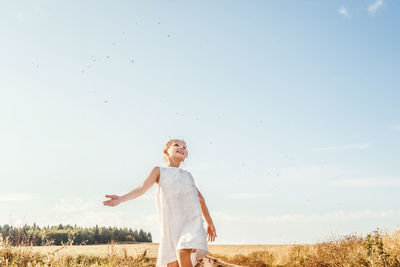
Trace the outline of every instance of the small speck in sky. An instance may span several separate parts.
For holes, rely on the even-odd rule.
[[[105,99],[104,103],[108,103],[107,99],[106,101]]]

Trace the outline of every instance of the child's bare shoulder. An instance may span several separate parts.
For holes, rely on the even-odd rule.
[[[154,171],[158,171],[159,173],[160,169],[160,166],[154,166],[152,170]]]
[[[152,169],[151,173],[154,175],[155,175],[156,179],[156,183],[159,183],[160,173],[160,171],[161,167],[159,166],[154,166]]]

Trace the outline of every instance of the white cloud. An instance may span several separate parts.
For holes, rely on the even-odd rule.
[[[312,165],[308,166],[296,167],[291,167],[285,168],[281,170],[281,177],[291,179],[289,180],[313,181],[317,181],[323,179],[323,178],[328,179],[337,177],[341,177],[344,175],[348,175],[349,171],[350,170],[346,170],[344,166],[336,165]]]
[[[36,195],[28,193],[6,193],[0,195],[0,202],[9,202],[24,201],[36,199],[37,197]]]
[[[18,21],[22,23],[25,22],[25,18],[23,14],[22,13],[18,13],[20,14],[17,14],[17,17]]]
[[[310,214],[302,213],[286,214],[274,216],[273,215],[261,216],[247,216],[237,215],[239,216],[232,215],[222,212],[217,211],[213,212],[216,221],[228,223],[229,222],[237,222],[260,223],[320,223],[324,222],[329,223],[336,221],[353,221],[377,218],[383,218],[396,216],[400,216],[400,210],[387,209],[385,210],[374,210],[366,209],[368,210],[350,211],[343,211],[341,210],[324,213],[308,213]]]
[[[55,204],[53,209],[56,211],[60,213],[67,213],[80,212],[90,210],[91,206],[93,206],[93,202],[84,201],[83,199],[76,199],[71,201],[67,201],[64,199],[60,199],[58,203]]]
[[[350,17],[350,15],[346,8],[342,6],[342,8],[341,6],[338,10],[338,13],[346,17]]]
[[[270,193],[234,193],[225,195],[227,198],[238,199],[245,199],[262,198],[268,198],[272,196],[272,194]]]
[[[353,187],[351,186],[360,187],[365,187],[386,186],[399,186],[400,184],[400,177],[373,177],[375,178],[371,178],[349,179],[338,179],[331,182],[332,187],[333,186],[348,186]]]
[[[371,15],[375,15],[376,11],[382,6],[383,2],[383,0],[376,0],[376,1],[368,6],[368,11]]]
[[[400,176],[387,176],[367,177],[355,178],[360,177],[360,173],[356,170],[345,166],[337,165],[331,165],[314,165],[299,167],[282,168],[280,180],[287,178],[292,183],[295,181],[302,181],[302,185],[309,185],[311,184],[315,186],[318,184],[324,187],[328,186],[339,187],[369,187],[382,186],[380,187],[389,186],[400,186]]]
[[[313,149],[313,151],[317,152],[326,151],[342,151],[358,149],[359,150],[363,149],[367,149],[369,146],[370,145],[365,143],[363,144],[355,144],[343,145],[326,147]]]
[[[132,226],[144,228],[156,228],[158,223],[157,213],[154,212],[150,214],[131,214],[133,212],[125,211],[123,206],[114,207],[104,206],[100,203],[102,202],[80,198],[78,199],[73,199],[69,200],[61,199],[52,207],[52,211],[53,215],[49,223],[57,224],[61,222],[64,224],[76,224],[82,226],[91,226],[95,225],[123,227]]]
[[[393,128],[394,130],[400,132],[400,125],[394,125]]]
[[[38,14],[43,15],[45,14],[45,10],[40,7],[36,7],[35,9],[34,7],[34,11]]]

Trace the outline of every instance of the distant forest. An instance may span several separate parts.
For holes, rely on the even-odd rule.
[[[34,223],[33,227],[25,224],[23,227],[15,227],[7,225],[0,226],[0,239],[5,242],[7,238],[8,243],[14,246],[19,245],[28,245],[39,246],[47,244],[56,245],[61,245],[67,243],[68,239],[73,240],[73,245],[106,244],[112,241],[120,243],[152,242],[152,237],[150,232],[146,233],[141,228],[139,231],[126,228],[97,227],[99,226],[88,228],[60,224],[57,226],[45,226],[41,228]]]

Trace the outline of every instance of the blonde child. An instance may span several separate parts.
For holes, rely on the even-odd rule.
[[[110,199],[103,202],[104,205],[115,206],[128,200],[137,198],[146,192],[155,182],[157,189],[156,194],[158,219],[161,227],[160,234],[161,234],[156,267],[192,267],[196,265],[200,259],[209,254],[207,245],[207,241],[215,241],[216,233],[215,227],[210,215],[203,196],[195,185],[194,179],[192,175],[189,171],[179,168],[180,164],[184,161],[188,154],[186,143],[182,140],[172,139],[168,141],[163,150],[164,158],[166,166],[162,167],[157,166],[152,169],[148,176],[139,186],[123,196],[111,195],[104,195]],[[207,225],[207,234],[203,224],[202,213],[204,217]]]

